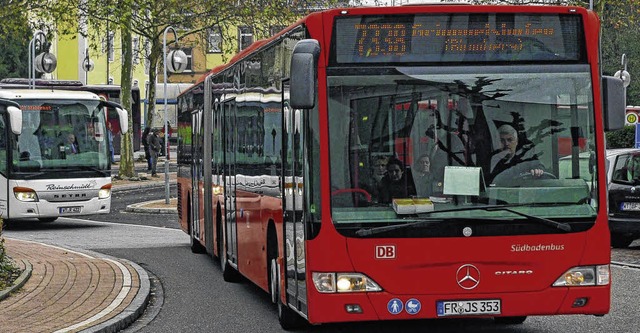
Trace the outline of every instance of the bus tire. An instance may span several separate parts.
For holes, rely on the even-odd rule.
[[[38,218],[39,221],[45,223],[50,223],[55,221],[59,218],[57,217],[44,217],[42,218]]]
[[[496,324],[503,325],[517,325],[521,324],[526,320],[527,316],[514,316],[512,317],[494,317],[494,321]]]

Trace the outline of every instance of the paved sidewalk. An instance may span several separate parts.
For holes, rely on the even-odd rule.
[[[147,273],[139,265],[124,259],[115,258],[91,251],[78,251],[40,243],[18,240],[5,237],[5,247],[9,256],[21,267],[23,273],[10,289],[0,291],[0,333],[47,332],[81,332],[86,333],[101,332],[118,332],[133,323],[144,311],[150,295],[150,281]],[[165,185],[164,176],[158,179],[122,184],[114,184],[113,192],[138,188],[161,187]],[[135,203],[136,212],[175,213],[175,207],[163,207],[156,202]],[[170,183],[175,184],[175,172],[170,174]]]
[[[143,312],[149,297],[150,285],[147,273],[139,266],[132,262],[85,251],[79,252],[45,244],[5,238],[7,254],[20,265],[24,272],[16,283],[24,285],[0,301],[0,332],[116,332],[132,323]]]

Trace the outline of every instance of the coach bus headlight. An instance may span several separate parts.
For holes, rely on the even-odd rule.
[[[101,199],[105,199],[109,197],[111,193],[112,184],[108,184],[103,186],[102,186],[98,193],[98,198]]]
[[[597,266],[583,266],[571,268],[555,281],[554,286],[585,286],[604,285],[608,285],[610,280],[610,270],[609,265],[599,265]]]
[[[24,187],[13,187],[14,195],[19,201],[30,202],[38,202],[38,197],[36,193],[33,189]]]
[[[374,292],[382,290],[378,284],[364,274],[356,273],[313,273],[312,276],[314,284],[319,292],[324,293],[347,292]]]

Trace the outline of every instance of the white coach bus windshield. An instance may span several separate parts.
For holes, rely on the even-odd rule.
[[[105,115],[99,107],[100,100],[92,100],[40,99],[42,100],[20,100],[20,107],[23,111],[23,124],[22,133],[10,141],[13,146],[10,167],[12,178],[28,178],[32,179],[45,178],[65,178],[76,177],[109,176],[108,143],[105,137]]]

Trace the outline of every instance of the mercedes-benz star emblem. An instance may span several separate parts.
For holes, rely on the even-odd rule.
[[[459,286],[464,289],[468,290],[473,289],[479,285],[480,279],[480,273],[478,269],[474,266],[470,264],[465,264],[460,267],[457,271],[456,276],[456,280]]]

